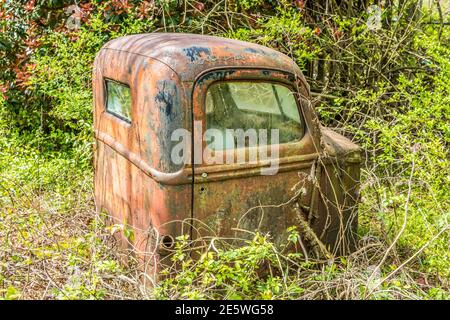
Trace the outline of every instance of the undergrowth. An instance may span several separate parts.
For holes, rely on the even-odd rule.
[[[450,207],[450,30],[433,25],[404,23],[400,14],[396,27],[371,32],[365,25],[366,13],[352,17],[332,13],[317,25],[311,23],[296,1],[231,1],[227,8],[210,1],[205,2],[206,7],[190,1],[180,8],[176,1],[142,2],[126,9],[88,3],[81,30],[69,32],[63,28],[49,27],[36,38],[39,42],[14,72],[8,69],[0,82],[0,267],[0,297],[4,299],[141,299],[145,298],[176,299],[450,299],[450,238],[449,229]],[[181,237],[171,258],[177,269],[168,268],[162,271],[163,278],[155,289],[146,288],[140,281],[142,274],[133,262],[133,254],[119,248],[100,214],[95,212],[92,185],[92,112],[91,67],[96,53],[107,40],[126,34],[156,31],[181,31],[214,34],[263,44],[289,54],[306,73],[311,61],[321,60],[331,62],[328,77],[312,72],[308,78],[315,95],[317,110],[324,124],[350,137],[364,148],[365,160],[362,167],[361,202],[359,208],[359,239],[357,251],[345,257],[322,260],[306,259],[301,255],[285,255],[276,250],[269,237],[257,234],[242,247],[212,245],[198,253],[199,259],[192,259],[186,250],[187,240]],[[16,37],[22,25],[7,25]],[[12,63],[13,55],[0,55],[4,64]],[[296,229],[290,229],[290,241],[297,241]],[[421,19],[434,19],[436,15],[427,12]],[[16,53],[20,50],[11,43],[8,50]],[[121,264],[124,255],[130,262],[128,266]],[[23,32],[33,35],[34,29]]]

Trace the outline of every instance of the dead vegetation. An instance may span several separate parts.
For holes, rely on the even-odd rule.
[[[420,248],[406,252],[403,247],[399,252],[397,240],[405,229],[401,228],[396,234],[385,237],[368,233],[359,237],[357,251],[344,257],[336,257],[331,254],[315,256],[311,252],[309,256],[286,254],[272,244],[269,237],[253,234],[253,240],[246,240],[244,248],[230,247],[229,239],[209,238],[203,240],[203,245],[195,247],[201,260],[189,258],[188,239],[177,239],[177,246],[170,255],[172,262],[164,267],[163,277],[156,291],[141,280],[146,277],[131,252],[119,248],[112,233],[118,231],[104,225],[104,218],[95,212],[89,176],[80,183],[78,191],[65,198],[71,205],[58,206],[53,193],[24,191],[2,197],[0,221],[1,248],[0,253],[1,280],[5,288],[3,294],[5,298],[39,299],[147,299],[155,298],[170,299],[197,298],[237,298],[309,299],[420,299],[429,296],[429,291],[439,285],[444,291],[448,284],[445,279],[420,271],[418,264],[425,249],[450,228],[446,225]],[[220,282],[217,277],[221,273],[209,265],[228,266]],[[270,289],[260,287],[269,279],[274,287]],[[187,287],[183,281],[189,277],[193,279]],[[205,275],[211,275],[212,280],[205,282]],[[121,265],[125,255],[128,266]],[[248,274],[251,278],[238,278],[243,274]],[[298,236],[289,241],[303,241]],[[242,285],[248,281],[249,289]],[[313,237],[321,247],[326,247]],[[9,183],[3,180],[2,187]],[[363,195],[368,183],[363,186]],[[244,266],[237,267],[236,261]],[[408,219],[407,209],[404,216]]]
[[[346,2],[347,7],[337,8],[332,0],[327,12],[318,2],[308,1],[277,2],[277,8],[264,1],[205,1],[201,7],[196,1],[168,2],[164,5],[130,9],[127,14],[113,14],[123,8],[96,8],[87,0],[83,28],[77,32],[52,30],[48,33],[30,34],[20,40],[30,43],[29,47],[11,40],[11,49],[1,54],[0,105],[0,297],[7,299],[185,299],[205,298],[322,299],[449,299],[450,285],[449,215],[450,211],[449,149],[450,63],[450,31],[445,22],[445,10],[417,15],[416,1],[388,2],[381,30],[367,30],[367,11],[357,7],[363,2]],[[111,234],[124,230],[105,226],[102,218],[95,210],[92,190],[90,69],[94,54],[106,40],[123,34],[154,31],[179,31],[214,34],[260,43],[286,53],[296,61],[305,73],[318,101],[316,108],[323,122],[361,144],[365,154],[362,176],[358,245],[356,251],[346,257],[336,257],[318,248],[315,254],[287,255],[282,253],[265,237],[255,234],[242,248],[232,248],[220,239],[204,239],[199,260],[192,260],[187,253],[185,240],[179,238],[164,278],[154,291],[142,285],[143,274],[130,252],[119,248]],[[16,29],[31,22],[16,19],[2,27],[20,34]],[[11,12],[19,17],[28,17],[17,5]],[[291,241],[304,241],[291,229]],[[114,20],[103,19],[106,14],[118,18]],[[320,244],[311,233],[309,241]],[[119,263],[128,257],[127,268]],[[65,70],[71,70],[71,78],[67,79]]]

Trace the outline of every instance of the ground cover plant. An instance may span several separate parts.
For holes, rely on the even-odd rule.
[[[147,298],[172,299],[450,299],[450,51],[449,2],[436,0],[430,5],[417,1],[326,1],[322,2],[275,0],[186,1],[167,0],[143,1],[119,0],[74,2],[61,0],[12,1],[0,0],[0,206],[0,299],[143,299]],[[258,43],[277,49],[294,59],[308,78],[321,122],[342,133],[363,147],[365,158],[362,168],[359,237],[358,248],[353,254],[340,258],[308,259],[301,255],[284,255],[277,250],[268,237],[257,233],[244,247],[209,246],[200,253],[200,259],[193,260],[186,253],[186,238],[179,238],[172,259],[179,267],[176,273],[169,268],[163,271],[166,277],[153,290],[141,285],[142,274],[133,262],[132,254],[119,248],[111,234],[127,231],[125,227],[105,225],[101,213],[96,212],[92,187],[92,108],[91,69],[96,52],[109,40],[127,34],[164,31],[210,34]],[[291,227],[289,241],[296,242],[299,234]],[[125,254],[131,261],[127,268],[119,262]]]

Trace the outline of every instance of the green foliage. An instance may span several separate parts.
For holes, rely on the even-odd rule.
[[[219,249],[203,253],[196,262],[185,253],[189,246],[186,237],[181,237],[177,239],[176,251],[172,258],[173,263],[182,265],[180,269],[174,276],[164,279],[156,290],[156,298],[172,299],[176,298],[189,299],[222,298],[229,299],[270,299],[275,297],[280,293],[283,282],[279,276],[271,275],[264,277],[260,276],[261,269],[270,265],[277,265],[277,255],[273,245],[260,235],[255,235],[254,239],[244,246],[239,248],[232,248],[227,250]],[[162,275],[170,274],[169,269],[163,271]]]
[[[422,34],[415,39],[415,47],[427,60],[426,67],[412,77],[400,76],[394,88],[385,82],[380,82],[376,91],[364,89],[357,92],[354,98],[344,102],[340,100],[336,100],[336,113],[346,109],[349,120],[355,113],[375,114],[362,123],[352,123],[344,128],[358,136],[364,148],[373,154],[372,160],[376,165],[375,171],[367,172],[368,189],[363,189],[363,198],[362,209],[372,213],[364,219],[371,225],[370,229],[385,232],[378,223],[381,219],[392,236],[399,232],[405,215],[407,220],[405,229],[399,241],[399,249],[405,251],[416,251],[432,240],[424,250],[420,260],[420,268],[430,273],[437,273],[449,279],[450,255],[448,249],[449,233],[445,232],[437,239],[431,240],[438,232],[447,227],[450,216],[450,201],[449,197],[450,183],[449,175],[450,169],[449,144],[450,116],[450,48],[438,42],[435,34],[430,35]],[[384,177],[385,181],[376,181],[374,176]],[[325,109],[321,116],[330,117]],[[372,211],[378,201],[378,211]]]
[[[40,294],[36,295],[40,290],[47,298],[68,299],[96,299],[107,298],[112,294],[105,289],[109,277],[125,273],[105,241],[108,235],[101,219],[92,210],[92,174],[65,155],[53,154],[53,159],[25,150],[2,150],[0,165],[0,298],[9,299],[26,298],[43,298]],[[30,285],[29,279],[34,279]]]
[[[3,298],[0,297],[0,300],[16,300],[20,298],[20,294],[16,287],[12,287],[14,286],[10,286],[5,290],[4,291]]]
[[[257,29],[249,28],[239,28],[233,31],[228,32],[225,36],[236,39],[258,43],[267,46],[276,48],[295,59],[301,68],[305,70],[305,63],[314,59],[320,51],[320,47],[314,44],[310,39],[314,38],[314,30],[307,26],[303,14],[291,7],[277,6],[275,15],[265,18],[261,18],[257,21],[258,25]]]
[[[231,6],[233,9],[233,6],[236,11],[246,11],[252,9],[256,9],[260,7],[266,1],[262,0],[238,0],[236,1],[232,1]]]
[[[300,255],[290,254],[286,256],[280,253],[266,237],[256,234],[253,239],[238,247],[231,247],[220,239],[213,239],[207,249],[195,253],[196,258],[191,257],[187,236],[177,238],[176,247],[171,258],[173,264],[161,271],[162,278],[154,290],[155,298],[160,299],[229,299],[233,300],[248,299],[300,299],[304,298],[325,299],[337,298],[344,299],[389,299],[408,298],[412,299],[429,298],[449,299],[448,294],[441,288],[437,286],[427,291],[423,291],[418,284],[411,280],[411,275],[392,264],[378,270],[361,256],[350,256],[324,262],[308,261]],[[298,242],[297,230],[290,228],[289,242]],[[381,256],[371,255],[371,263],[379,263]],[[392,271],[398,273],[391,278]]]
[[[48,149],[59,145],[59,149],[76,151],[74,152],[87,160],[90,159],[92,143],[92,92],[91,88],[92,76],[92,65],[96,54],[107,40],[127,34],[145,32],[152,24],[130,15],[112,29],[110,24],[104,22],[102,16],[104,8],[102,7],[99,13],[92,17],[88,24],[70,38],[64,33],[51,31],[41,38],[42,46],[35,56],[31,59],[31,63],[34,67],[28,81],[28,89],[32,91],[35,98],[46,102],[46,109],[42,111],[46,114],[45,125],[45,130],[49,139]]]
[[[130,278],[130,270],[122,267],[109,242],[111,232],[93,210],[92,189],[92,108],[91,71],[95,54],[108,40],[128,34],[161,31],[214,34],[262,44],[283,52],[293,58],[305,73],[312,88],[327,97],[316,104],[322,122],[338,128],[361,145],[367,157],[362,176],[359,232],[362,245],[368,244],[378,249],[375,253],[366,248],[357,255],[320,263],[308,261],[301,255],[281,256],[267,238],[259,235],[240,248],[225,246],[201,252],[198,261],[186,253],[187,239],[179,237],[173,260],[177,273],[169,268],[154,294],[161,299],[189,299],[222,298],[232,299],[361,298],[381,299],[404,298],[449,299],[450,261],[448,224],[450,212],[450,33],[447,27],[439,34],[439,26],[422,24],[406,13],[415,1],[407,1],[403,9],[388,7],[383,12],[383,29],[374,31],[366,27],[367,13],[354,7],[352,16],[332,7],[323,15],[321,3],[296,1],[273,1],[249,0],[189,2],[175,1],[84,1],[82,5],[82,21],[80,30],[71,31],[63,26],[68,16],[61,7],[70,1],[37,1],[31,8],[26,1],[0,3],[0,15],[11,14],[10,18],[0,19],[0,195],[0,298],[5,299],[31,298],[94,299],[136,297],[139,289]],[[289,242],[299,242],[300,232],[294,228],[289,228]],[[133,240],[134,234],[130,228],[121,226],[126,238]],[[423,15],[423,20],[436,20],[436,13],[428,12]],[[381,259],[386,251],[387,260]]]

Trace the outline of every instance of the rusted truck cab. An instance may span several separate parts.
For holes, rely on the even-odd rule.
[[[286,240],[289,227],[296,225],[301,235],[306,223],[332,252],[342,253],[354,247],[357,222],[357,203],[361,156],[359,147],[343,136],[320,125],[311,101],[309,87],[299,67],[286,55],[260,45],[218,37],[184,34],[155,33],[122,37],[108,42],[97,55],[93,72],[95,142],[95,197],[97,210],[107,212],[112,224],[120,225],[129,232],[118,233],[119,239],[152,266],[169,252],[179,235],[186,235],[193,241],[207,241],[213,237],[233,239],[248,239],[255,231],[266,234],[279,246]]]

